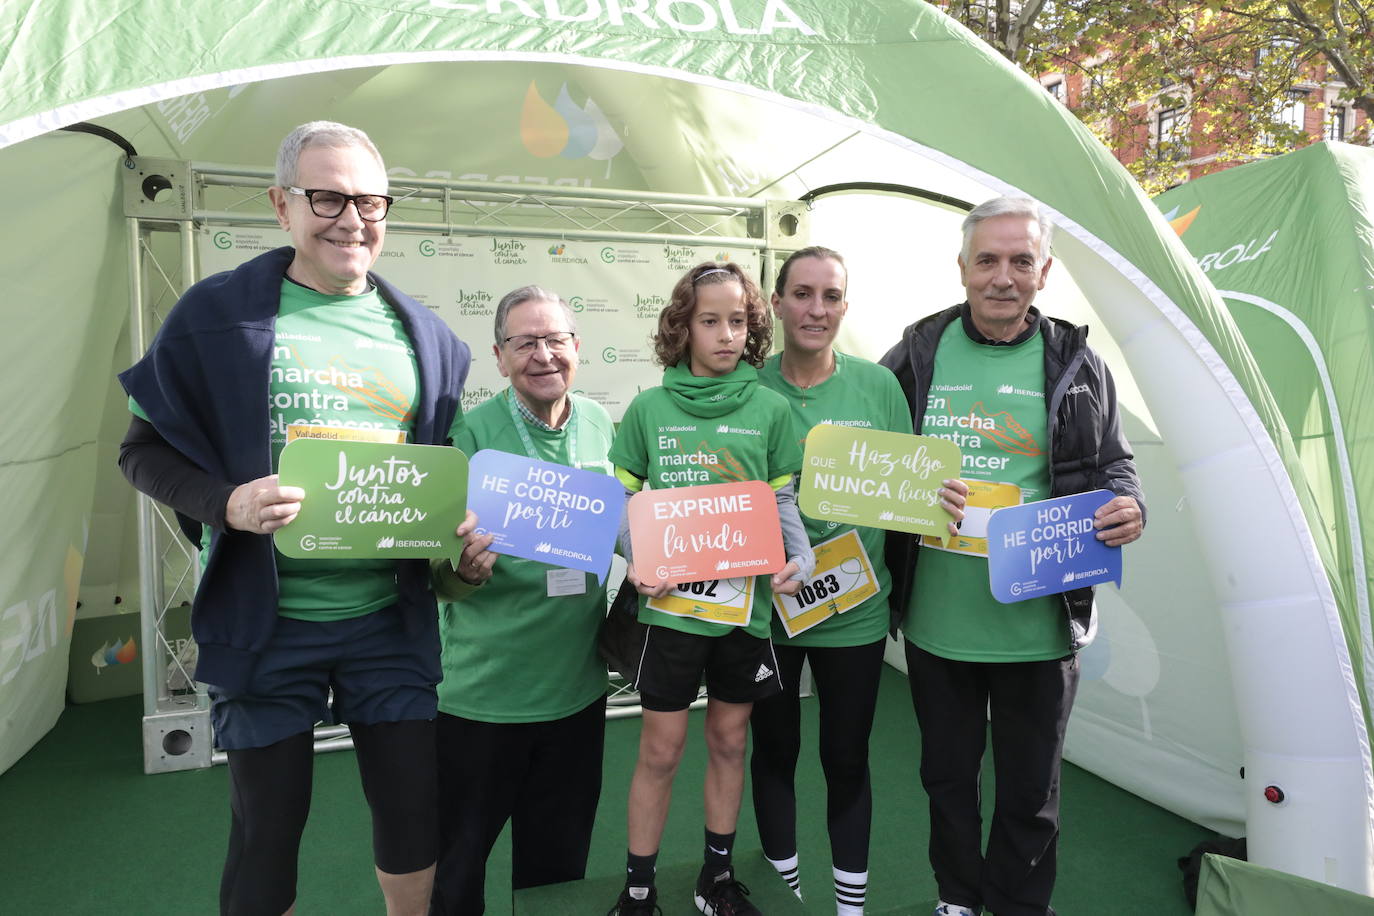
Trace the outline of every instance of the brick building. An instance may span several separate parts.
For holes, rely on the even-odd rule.
[[[1151,101],[1132,108],[1132,124],[1114,124],[1109,145],[1120,162],[1130,165],[1149,155],[1160,160],[1160,171],[1166,174],[1171,164],[1175,171],[1164,183],[1170,186],[1235,165],[1243,160],[1220,155],[1217,142],[1204,131],[1206,115],[1195,115],[1188,110],[1186,86],[1163,86]],[[1329,76],[1326,63],[1318,62],[1308,69],[1272,110],[1272,120],[1281,131],[1283,125],[1303,132],[1311,142],[1326,139],[1350,142],[1364,126],[1368,116],[1339,98],[1342,85]],[[1072,72],[1051,72],[1041,75],[1040,82],[1052,96],[1072,109],[1079,107],[1089,80],[1080,69]],[[1260,133],[1256,138],[1256,147],[1274,147],[1276,139],[1283,145],[1279,153],[1306,143],[1301,141],[1290,146],[1284,138]]]

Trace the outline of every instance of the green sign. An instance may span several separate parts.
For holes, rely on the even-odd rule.
[[[465,518],[468,465],[465,453],[450,447],[325,439],[299,438],[288,443],[280,456],[280,484],[301,487],[306,493],[298,517],[275,534],[276,547],[284,555],[295,558],[361,559],[460,556],[462,544],[453,531]]]
[[[952,519],[942,506],[939,492],[943,480],[958,476],[962,459],[958,447],[945,439],[819,423],[807,435],[798,501],[802,511],[812,518],[934,536],[946,541],[950,537],[947,525]]]

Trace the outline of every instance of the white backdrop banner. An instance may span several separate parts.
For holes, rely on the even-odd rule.
[[[392,233],[373,270],[439,314],[473,350],[473,364],[464,395],[464,409],[470,409],[505,388],[492,354],[495,308],[503,295],[513,289],[534,283],[566,298],[576,314],[582,349],[575,391],[602,404],[617,423],[636,392],[660,383],[662,371],[654,362],[651,339],[660,310],[667,305],[672,287],[685,271],[702,261],[734,261],[756,279],[760,273],[759,251],[707,245],[686,246],[655,243],[593,242],[489,236],[427,236]],[[209,229],[199,245],[200,277],[229,269],[260,253],[289,243],[288,235],[275,229]]]

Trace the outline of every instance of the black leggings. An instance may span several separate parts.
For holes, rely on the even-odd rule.
[[[220,912],[226,916],[281,916],[295,901],[299,845],[309,812],[313,771],[313,734],[304,732],[263,748],[229,750],[231,825],[227,856],[220,889]],[[379,870],[391,874],[405,874],[426,868],[435,862],[437,846],[436,775],[434,764],[434,722],[428,719],[350,726],[364,792],[372,812],[374,861]]]
[[[827,784],[827,823],[834,867],[858,873],[867,870],[872,805],[868,758],[868,743],[874,718],[885,640],[861,646],[828,648],[775,645],[784,687],[781,694],[756,702],[752,713],[753,751],[751,759],[752,793],[760,837],[765,854],[772,859],[787,859],[796,853],[796,805],[794,779],[801,744],[799,682],[803,661],[809,658],[819,705],[819,753]]]

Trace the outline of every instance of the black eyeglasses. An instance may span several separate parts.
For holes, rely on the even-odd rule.
[[[385,218],[394,198],[386,195],[368,194],[351,195],[327,189],[306,189],[290,186],[286,188],[289,193],[306,197],[312,211],[317,216],[331,219],[340,216],[349,202],[353,202],[360,218],[365,221],[376,222]]]
[[[517,355],[524,356],[532,355],[536,350],[539,342],[543,341],[550,353],[561,353],[567,350],[576,336],[575,332],[569,331],[562,331],[541,335],[514,335],[503,339],[502,343],[508,345]]]

